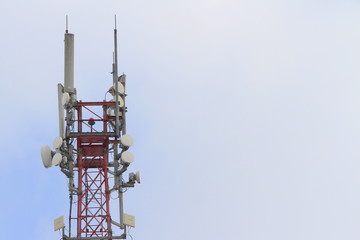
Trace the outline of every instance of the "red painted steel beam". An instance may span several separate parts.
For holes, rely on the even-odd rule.
[[[74,104],[75,108],[77,106],[114,106],[117,104],[114,102],[105,102],[107,101],[101,102],[84,102],[80,101]]]

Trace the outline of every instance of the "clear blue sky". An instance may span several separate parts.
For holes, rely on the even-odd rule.
[[[113,16],[118,15],[120,71],[128,75],[128,133],[133,136],[136,142],[132,150],[136,158],[131,171],[142,170],[143,183],[126,194],[126,212],[137,216],[137,227],[131,231],[135,240],[216,240],[354,240],[360,238],[360,93],[360,2],[350,0],[247,0],[243,0],[92,1],[56,1],[34,0],[30,1],[1,1],[0,6],[0,60],[1,144],[0,204],[1,208],[0,228],[3,239],[47,240],[60,238],[58,233],[52,231],[54,218],[68,213],[68,196],[65,176],[56,168],[44,169],[40,157],[40,145],[51,143],[58,133],[56,84],[63,81],[63,37],[66,13],[70,19],[70,31],[75,34],[75,83],[79,100],[102,100],[111,83],[112,40]]]

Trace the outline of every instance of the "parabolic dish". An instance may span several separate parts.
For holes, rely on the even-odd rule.
[[[63,142],[63,139],[62,138],[58,136],[59,137],[57,137],[54,139],[52,144],[53,148],[57,149],[60,148]]]
[[[45,168],[48,168],[52,166],[52,161],[51,150],[49,146],[45,145],[41,147],[41,155],[43,163]]]
[[[53,166],[57,166],[61,163],[62,159],[62,155],[60,153],[56,153],[53,157],[52,160],[52,164]]]
[[[127,151],[124,151],[121,155],[121,160],[124,162],[129,164],[133,162],[134,160],[134,156],[131,152]]]
[[[124,105],[124,101],[122,97],[120,96],[118,96],[118,103],[119,107],[123,107]],[[117,98],[115,97],[114,96],[114,101],[117,101],[115,99]]]
[[[70,100],[70,96],[69,93],[65,92],[64,94],[63,92],[62,101],[63,106],[67,105],[68,104]]]
[[[118,94],[123,95],[125,91],[124,87],[122,83],[118,82],[118,86],[117,90]],[[115,84],[111,87],[110,88],[108,92],[113,96],[117,95],[116,94],[116,90],[115,92],[116,87]]]
[[[122,145],[128,147],[132,146],[134,141],[133,142],[133,138],[129,135],[126,135],[126,134],[122,136],[120,140]]]
[[[118,81],[118,85],[117,92],[120,94],[124,94],[125,90],[123,84],[119,82]],[[114,89],[116,89],[116,87],[114,84]]]
[[[135,177],[135,178],[137,182],[138,183],[139,183],[140,185],[141,181],[140,171],[137,171]]]

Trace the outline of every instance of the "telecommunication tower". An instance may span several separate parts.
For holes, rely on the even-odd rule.
[[[54,220],[54,230],[62,230],[64,240],[89,240],[126,239],[128,227],[135,227],[135,217],[124,213],[123,200],[124,189],[134,187],[136,183],[140,183],[140,172],[129,173],[129,179],[125,181],[122,177],[134,159],[133,154],[128,150],[133,143],[132,137],[126,133],[126,116],[127,108],[125,103],[126,91],[126,74],[118,75],[117,44],[117,31],[115,18],[114,41],[114,48],[112,68],[112,85],[108,91],[113,96],[110,101],[89,102],[77,100],[74,84],[74,34],[68,32],[68,28],[66,25],[65,38],[64,85],[58,83],[59,136],[55,138],[52,145],[54,150],[47,146],[41,146],[41,156],[45,169],[57,165],[68,179],[68,184],[70,203],[68,233],[65,233],[64,216]],[[114,191],[118,194],[119,220],[115,220],[111,217],[110,206],[110,196]],[[120,229],[120,234],[116,236],[114,228]],[[76,233],[72,233],[72,226],[76,228]],[[77,209],[73,211],[73,205]],[[114,181],[109,181],[110,177]]]

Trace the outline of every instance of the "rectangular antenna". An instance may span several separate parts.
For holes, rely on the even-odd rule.
[[[54,231],[60,230],[61,229],[65,227],[64,221],[64,217],[62,216],[60,217],[55,219],[54,222]]]
[[[72,93],[74,93],[74,34],[69,33],[65,33],[65,38],[64,43],[65,41],[64,58],[64,84],[65,92]]]
[[[63,138],[65,137],[64,134],[64,109],[62,101],[63,94],[64,88],[62,85],[62,84],[59,83],[57,86],[58,88],[58,109],[59,127],[59,136]]]

